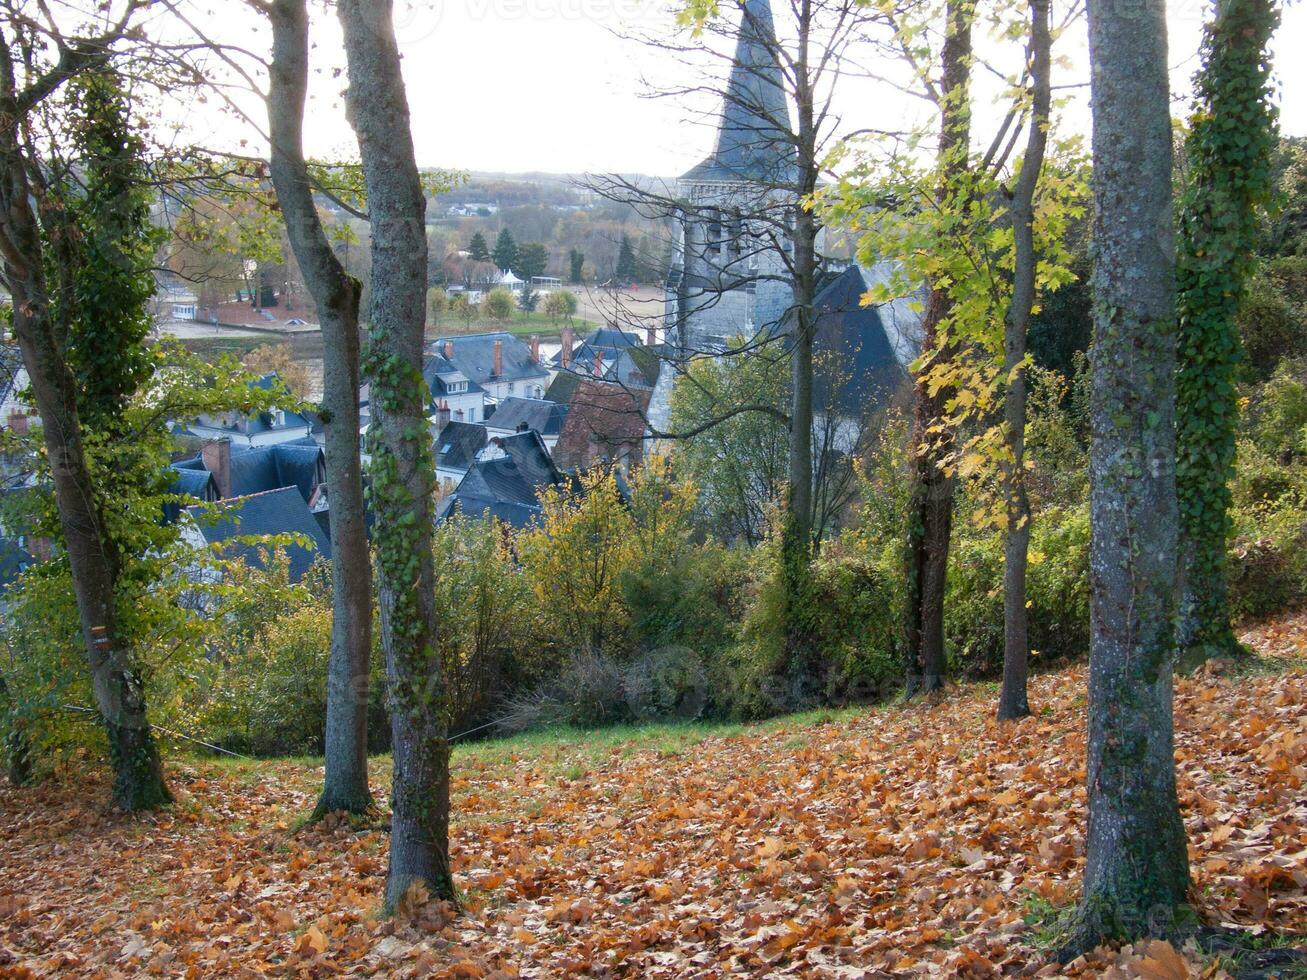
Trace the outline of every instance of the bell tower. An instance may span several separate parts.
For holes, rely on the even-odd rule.
[[[796,168],[788,105],[769,0],[745,0],[737,36],[736,48],[726,89],[713,153],[677,180],[677,196],[682,208],[666,286],[667,337],[690,351],[722,350],[734,335],[750,337],[777,325],[794,300],[783,254],[793,248],[782,221],[795,201]]]

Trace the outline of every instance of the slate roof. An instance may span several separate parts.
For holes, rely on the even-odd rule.
[[[728,81],[714,153],[681,177],[682,181],[710,181],[791,184],[795,173],[794,147],[785,135],[790,126],[788,103],[779,62],[771,9],[768,0],[745,0],[730,77]]]
[[[308,537],[311,548],[291,544],[286,550],[290,565],[289,571],[292,581],[299,581],[318,555],[331,560],[331,542],[294,486],[229,499],[221,508],[221,516],[214,520],[210,516],[201,514],[198,507],[189,509],[197,518],[197,527],[208,544],[219,544],[235,537],[296,533]],[[233,543],[223,551],[229,557],[238,558],[255,567],[264,568],[258,544]]]
[[[647,426],[645,415],[651,395],[649,390],[628,389],[618,384],[594,379],[583,379],[575,391],[563,432],[554,450],[558,464],[565,468],[582,468],[596,464],[603,458],[616,459],[624,448],[632,464],[638,463],[642,457],[644,437]]]
[[[0,344],[0,406],[16,396],[21,379],[25,375],[21,351],[16,345]],[[5,420],[0,420],[1,425]]]
[[[452,381],[466,381],[467,385],[466,393],[475,393],[485,390],[482,386],[473,381],[463,372],[439,353],[426,355],[423,364],[423,376],[430,390],[433,400],[450,394],[449,386]]]
[[[582,375],[568,371],[559,371],[544,393],[544,399],[564,405],[569,405],[575,391],[582,379]]]
[[[436,520],[443,521],[456,511],[475,518],[493,516],[516,528],[526,527],[541,511],[537,492],[544,487],[562,485],[567,481],[554,464],[539,434],[533,430],[493,439],[487,447],[487,455],[492,448],[503,453],[495,458],[478,459],[464,477],[455,491],[441,504]]]
[[[7,538],[0,538],[0,592],[4,591],[16,580],[18,576],[35,562],[34,558],[24,549],[15,542]]]
[[[514,335],[505,332],[455,336],[437,339],[432,348],[443,357],[446,343],[453,343],[453,355],[450,362],[473,382],[479,384],[541,379],[548,377],[548,370],[532,358],[529,347]],[[502,376],[494,375],[494,345],[496,341],[502,342]]]
[[[325,481],[325,453],[311,437],[273,445],[253,447],[231,446],[231,493],[233,497],[249,495],[288,486],[296,487],[307,504],[319,485]],[[175,470],[207,471],[201,454],[172,464]]]
[[[586,339],[574,350],[569,363],[568,372],[577,375],[593,375],[597,351],[602,351],[603,376],[626,385],[635,384],[654,387],[660,372],[665,345],[650,347],[642,344],[634,334],[617,327],[604,327]],[[564,403],[571,398],[571,389],[560,389],[557,398],[546,393],[546,398]],[[561,350],[551,358],[551,365],[562,372]]]
[[[484,425],[457,421],[449,421],[442,430],[436,431],[433,425],[433,444],[440,467],[467,470],[475,461],[477,453],[487,445],[489,435]]]
[[[238,418],[230,425],[223,425],[221,419],[210,417],[201,420],[197,423],[207,428],[224,430],[245,435],[253,435],[302,427],[312,429],[310,421],[298,412],[285,409],[281,424],[276,424],[273,412],[265,411]],[[268,390],[285,389],[285,385],[275,371],[262,376],[252,383],[252,387]]]
[[[194,468],[174,463],[171,468],[174,476],[173,482],[169,488],[169,493],[182,495],[202,501],[211,502],[219,499],[220,495],[216,484],[209,472],[202,467]],[[163,506],[165,523],[171,524],[176,522],[180,515],[183,505],[179,502],[169,502]]]
[[[560,434],[567,411],[567,407],[551,400],[513,396],[502,399],[486,422],[486,426],[512,433],[519,431],[522,425],[545,436],[556,436]]]
[[[831,276],[815,297],[814,304],[817,319],[814,346],[819,363],[815,367],[814,401],[818,411],[831,410],[841,415],[860,418],[883,403],[907,376],[883,322],[880,308],[861,305],[861,298],[868,288],[858,265],[851,265]],[[794,320],[791,313],[777,329],[788,331]]]

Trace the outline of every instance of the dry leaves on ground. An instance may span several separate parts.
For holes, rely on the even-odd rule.
[[[295,833],[294,819],[309,809],[320,770],[281,761],[241,766],[179,761],[172,769],[181,801],[169,812],[130,820],[103,812],[104,787],[92,781],[0,790],[0,976],[557,976],[571,974],[666,977],[1070,974],[1176,978],[1220,973],[1192,950],[1151,942],[1082,959],[1064,968],[1048,965],[1030,916],[1074,902],[1083,856],[1084,667],[1039,676],[1030,694],[1039,716],[1005,727],[993,721],[993,690],[962,687],[938,705],[862,710],[737,730],[687,729],[667,737],[587,738],[465,750],[455,755],[455,873],[467,900],[463,916],[416,893],[394,919],[378,917],[385,865],[385,832],[334,820]],[[1219,666],[1176,684],[1177,759],[1196,889],[1208,922],[1265,931],[1307,931],[1307,657],[1307,618],[1256,630],[1246,638],[1264,654],[1285,659],[1283,673],[1231,678]]]

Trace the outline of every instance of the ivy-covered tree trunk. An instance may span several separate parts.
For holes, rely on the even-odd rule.
[[[12,297],[12,327],[22,353],[42,423],[42,431],[90,669],[93,691],[108,739],[115,776],[113,801],[128,811],[151,808],[169,800],[158,750],[146,717],[144,690],[139,672],[132,665],[127,641],[119,631],[117,581],[120,569],[119,550],[104,521],[98,493],[87,462],[78,407],[78,384],[64,351],[68,338],[52,309],[45,268],[48,257],[33,204],[34,195],[19,129],[25,111],[31,110],[18,99],[12,53],[0,40],[0,245],[5,283]],[[67,80],[64,74],[48,90]],[[81,65],[82,72],[95,65]]]
[[[360,146],[372,231],[371,334],[366,363],[373,417],[371,486],[379,580],[381,624],[392,718],[393,782],[390,856],[385,904],[392,909],[415,882],[422,882],[436,897],[455,898],[448,854],[449,756],[445,679],[436,638],[432,541],[435,469],[426,412],[427,395],[421,371],[425,314],[427,247],[424,219],[425,200],[415,160],[408,107],[389,0],[340,0],[338,7],[348,65],[347,109]]]
[[[303,120],[308,80],[308,14],[305,0],[275,0],[268,9],[274,34],[268,103],[271,143],[271,176],[291,244],[303,276],[317,307],[324,340],[324,388],[322,416],[326,433],[326,463],[332,551],[333,627],[328,670],[324,786],[315,810],[316,817],[334,811],[363,812],[373,803],[368,783],[367,720],[372,634],[371,562],[367,537],[358,434],[360,365],[359,308],[361,287],[335,256],[318,216],[303,150]]]
[[[1008,385],[1005,397],[1005,423],[1008,458],[1002,466],[1006,517],[1004,595],[1005,642],[1003,680],[997,717],[1004,721],[1029,715],[1027,688],[1029,653],[1026,578],[1028,563],[1031,513],[1025,478],[1025,433],[1027,417],[1027,330],[1035,299],[1038,264],[1034,240],[1034,211],[1035,195],[1046,150],[1051,100],[1051,45],[1049,0],[1030,0],[1029,60],[1032,85],[1031,119],[1026,149],[1009,205],[1014,231],[1014,268],[1013,291],[1005,321],[1004,344],[1004,372]]]
[[[944,468],[952,446],[950,434],[937,429],[950,393],[944,387],[932,393],[923,369],[914,386],[912,449],[912,481],[907,522],[905,628],[906,694],[942,689],[946,666],[944,644],[944,606],[953,509],[954,479]],[[940,179],[936,195],[941,210],[965,207],[965,178],[969,168],[971,39],[975,8],[972,0],[949,0],[946,9],[946,34],[941,52],[939,169]],[[953,306],[947,284],[931,284],[923,320],[923,353],[933,364],[952,356],[950,345],[938,333]]]
[[[1173,750],[1172,682],[1177,581],[1177,507],[1175,487],[1175,376],[1176,324],[1171,135],[1164,3],[1155,0],[1131,7],[1111,0],[1089,0],[1093,119],[1094,273],[1094,332],[1091,416],[1091,631],[1087,771],[1089,818],[1083,888],[1075,928],[1064,954],[1075,954],[1104,941],[1174,933],[1189,885],[1186,840],[1178,805]]]
[[[1181,663],[1192,666],[1213,656],[1241,655],[1244,651],[1233,634],[1227,592],[1228,484],[1234,470],[1238,401],[1234,375],[1241,350],[1236,319],[1254,263],[1259,208],[1270,199],[1274,186],[1270,162],[1276,136],[1267,45],[1279,19],[1273,0],[1218,0],[1215,17],[1204,32],[1204,63],[1197,79],[1197,104],[1187,141],[1188,185],[1181,205],[1181,245],[1177,266],[1179,321],[1179,360],[1177,382],[1177,483],[1180,505],[1184,589],[1177,632]]]

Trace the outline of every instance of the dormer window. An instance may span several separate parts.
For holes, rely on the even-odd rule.
[[[468,388],[468,382],[464,381],[452,381],[447,384],[447,389],[450,394],[456,394],[466,392]]]

